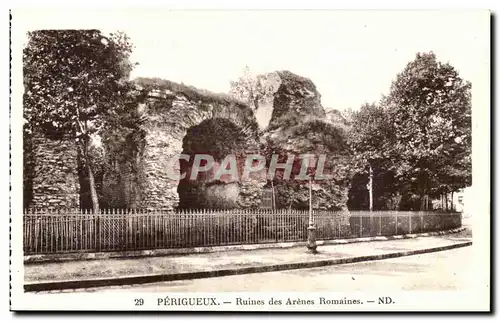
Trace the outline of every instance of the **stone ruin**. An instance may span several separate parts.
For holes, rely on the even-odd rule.
[[[172,157],[186,152],[184,148],[186,136],[202,124],[218,122],[225,122],[233,126],[236,133],[245,137],[247,149],[243,152],[254,153],[258,148],[257,142],[258,136],[257,123],[251,109],[246,105],[231,99],[221,99],[206,97],[198,97],[201,99],[190,99],[183,93],[165,89],[152,93],[139,107],[142,119],[141,128],[143,132],[140,148],[141,152],[137,154],[135,158],[128,163],[117,163],[115,172],[119,175],[110,174],[105,176],[104,185],[105,200],[112,207],[171,209],[178,207],[180,202],[185,203],[179,197],[185,195],[189,200],[188,191],[179,186],[182,182],[170,179],[167,174],[167,170],[171,164]],[[202,185],[201,189],[214,197],[214,206],[225,207],[239,207],[252,201],[253,193],[248,193],[248,190],[259,190],[266,182],[230,182],[226,184],[215,184],[209,179],[195,182]],[[227,204],[216,202],[216,194],[224,194],[233,199]],[[207,135],[218,136],[218,132],[208,132]],[[211,150],[198,150],[197,152],[211,153]],[[259,203],[258,194],[253,202]],[[199,203],[200,208],[208,204]],[[216,158],[216,162],[222,160]],[[180,165],[176,169],[181,170]]]
[[[196,183],[200,186],[189,186],[177,181],[170,180],[165,172],[172,156],[185,152],[187,147],[195,144],[189,141],[197,131],[205,135],[219,135],[212,130],[221,126],[231,135],[231,130],[245,139],[244,150],[238,151],[244,153],[257,153],[264,139],[277,136],[288,125],[279,123],[289,115],[307,121],[313,118],[320,119],[325,118],[325,112],[320,101],[320,95],[310,80],[293,74],[287,71],[274,72],[275,91],[270,105],[272,112],[269,122],[270,131],[260,131],[254,111],[248,106],[225,95],[216,95],[202,91],[193,92],[190,87],[170,84],[150,91],[143,103],[137,105],[137,110],[141,116],[140,133],[140,142],[136,153],[125,162],[114,159],[114,155],[105,154],[111,169],[104,176],[102,187],[103,202],[110,208],[145,208],[170,210],[179,207],[188,207],[192,200],[203,207],[259,207],[262,202],[262,194],[267,183],[265,179],[258,179],[246,182],[214,182],[209,178]],[[31,152],[31,161],[27,162],[32,169],[32,174],[27,183],[25,178],[25,195],[31,195],[24,206],[51,208],[74,208],[79,206],[79,189],[77,151],[73,142],[68,136],[56,138],[38,136],[33,138]],[[199,195],[201,190],[203,196],[201,200]],[[213,141],[214,146],[219,144]]]
[[[25,146],[25,156],[30,156],[25,158],[24,176],[26,175],[24,182],[25,195],[24,206],[34,209],[71,209],[78,208],[80,203],[80,187],[78,175],[78,153],[76,145],[69,135],[63,135],[53,136],[34,133],[30,139],[28,146]]]

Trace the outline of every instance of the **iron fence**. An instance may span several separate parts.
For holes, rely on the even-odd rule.
[[[104,210],[99,214],[79,210],[67,211],[38,210],[24,213],[24,255],[75,252],[119,251],[178,248],[300,241],[306,241],[309,218],[309,211],[293,210],[250,209],[212,210],[199,210],[172,211],[152,210]],[[451,229],[461,226],[461,217],[459,213],[403,212],[339,212],[314,210],[313,214],[317,240],[324,240],[383,235],[392,235]]]

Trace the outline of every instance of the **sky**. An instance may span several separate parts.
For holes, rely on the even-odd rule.
[[[407,63],[415,58],[416,53],[434,51],[440,61],[451,63],[464,79],[472,81],[476,76],[475,64],[486,57],[484,50],[477,50],[484,47],[485,25],[484,12],[462,11],[346,11],[317,10],[303,11],[284,10],[280,11],[261,10],[233,11],[212,10],[202,11],[174,11],[151,9],[92,11],[83,8],[77,12],[48,10],[44,12],[26,10],[17,16],[22,23],[19,29],[26,30],[49,28],[97,28],[106,33],[121,30],[128,34],[135,46],[131,59],[139,64],[132,73],[132,77],[158,77],[217,92],[229,92],[229,81],[242,75],[244,67],[248,66],[253,73],[262,73],[285,69],[311,79],[316,85],[322,97],[323,106],[340,110],[348,108],[358,109],[363,103],[378,101],[382,95],[388,93],[391,82]]]

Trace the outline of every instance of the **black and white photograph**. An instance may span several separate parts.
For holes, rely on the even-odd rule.
[[[11,310],[278,311],[490,311],[490,12],[486,10],[288,10],[56,9],[17,9],[11,11]]]

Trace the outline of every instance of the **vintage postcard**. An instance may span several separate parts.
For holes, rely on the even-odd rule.
[[[393,11],[283,10],[61,9],[12,9],[11,26],[11,310],[243,311],[490,311],[490,14],[489,10]]]

